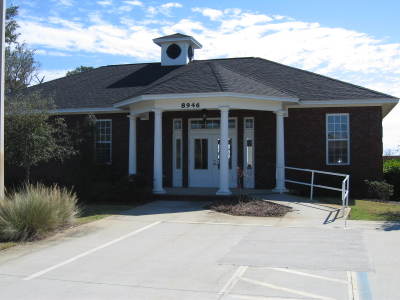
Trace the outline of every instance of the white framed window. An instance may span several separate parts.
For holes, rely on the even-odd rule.
[[[190,122],[191,126],[191,129],[219,129],[220,127],[220,120],[218,119],[209,119],[205,121],[203,120],[193,120]],[[234,119],[229,119],[228,123],[228,127],[231,129],[235,128],[236,124],[236,120]]]
[[[182,128],[182,120],[180,119],[174,119],[173,122],[175,131],[176,130],[181,130]]]
[[[254,129],[254,119],[252,118],[246,118],[244,119],[245,125],[245,129]]]
[[[255,178],[255,150],[254,145],[255,147],[254,132],[255,123],[254,117],[244,117],[243,140],[243,188],[254,188]]]
[[[173,119],[173,134],[172,139],[173,147],[172,145],[173,157],[172,161],[173,177],[173,187],[182,187],[182,180],[183,158],[183,145],[182,130],[183,124],[182,119]]]
[[[340,113],[336,114],[326,114],[326,163],[329,165],[346,165],[350,164],[350,134],[349,113]]]
[[[95,158],[97,163],[102,164],[111,164],[112,160],[112,119],[97,119],[96,122],[95,146]]]

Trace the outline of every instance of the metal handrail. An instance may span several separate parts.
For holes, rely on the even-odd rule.
[[[310,200],[313,200],[314,192],[314,187],[332,190],[341,192],[342,205],[343,213],[344,213],[345,208],[348,208],[349,194],[349,183],[350,175],[347,174],[330,172],[316,170],[291,167],[286,166],[285,169],[301,171],[306,172],[311,172],[311,183],[305,182],[285,179],[285,183],[286,182],[303,185],[310,186]],[[344,177],[342,183],[341,188],[334,187],[315,184],[315,176],[316,172],[318,174],[322,174],[336,176]]]

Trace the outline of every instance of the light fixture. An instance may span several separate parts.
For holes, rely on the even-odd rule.
[[[202,112],[202,117],[204,125],[206,128],[207,114],[207,109],[203,109]]]

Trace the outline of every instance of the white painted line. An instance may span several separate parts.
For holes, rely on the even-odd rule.
[[[287,292],[294,294],[311,298],[315,299],[326,300],[336,300],[333,298],[327,297],[314,294],[297,290],[291,289],[284,287],[275,285],[260,281],[244,277],[240,277],[240,279],[246,282],[256,285],[263,286],[267,287],[271,289],[279,290]]]
[[[334,278],[318,275],[302,272],[288,269],[284,268],[269,268],[269,269],[277,271],[285,272],[303,276],[310,277],[318,279],[336,282],[342,283],[344,284],[348,284],[348,281]]]
[[[348,271],[345,273],[347,274],[347,278],[348,292],[348,299],[350,300],[354,300],[352,286],[352,282],[351,273],[352,272]]]
[[[246,271],[248,267],[246,266],[240,266],[235,272],[232,276],[223,287],[220,291],[219,293],[220,295],[224,295],[230,291],[233,287],[239,280],[239,279]]]
[[[148,225],[131,232],[104,244],[82,253],[62,262],[51,267],[50,267],[26,277],[22,279],[25,280],[31,280],[43,275],[51,271],[68,264],[88,255],[112,245],[123,240],[139,233],[161,223],[161,221],[157,221]]]
[[[351,283],[352,291],[352,297],[354,297],[350,299],[354,300],[360,300],[358,285],[357,280],[357,276],[355,272],[350,272]]]

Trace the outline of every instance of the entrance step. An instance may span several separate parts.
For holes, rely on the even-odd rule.
[[[166,192],[165,194],[153,194],[154,199],[159,200],[173,200],[194,201],[198,200],[205,201],[203,200],[210,201],[220,199],[230,199],[234,198],[238,195],[242,194],[257,195],[266,195],[274,193],[270,190],[258,189],[231,189],[232,195],[216,195],[218,188],[165,188]]]

